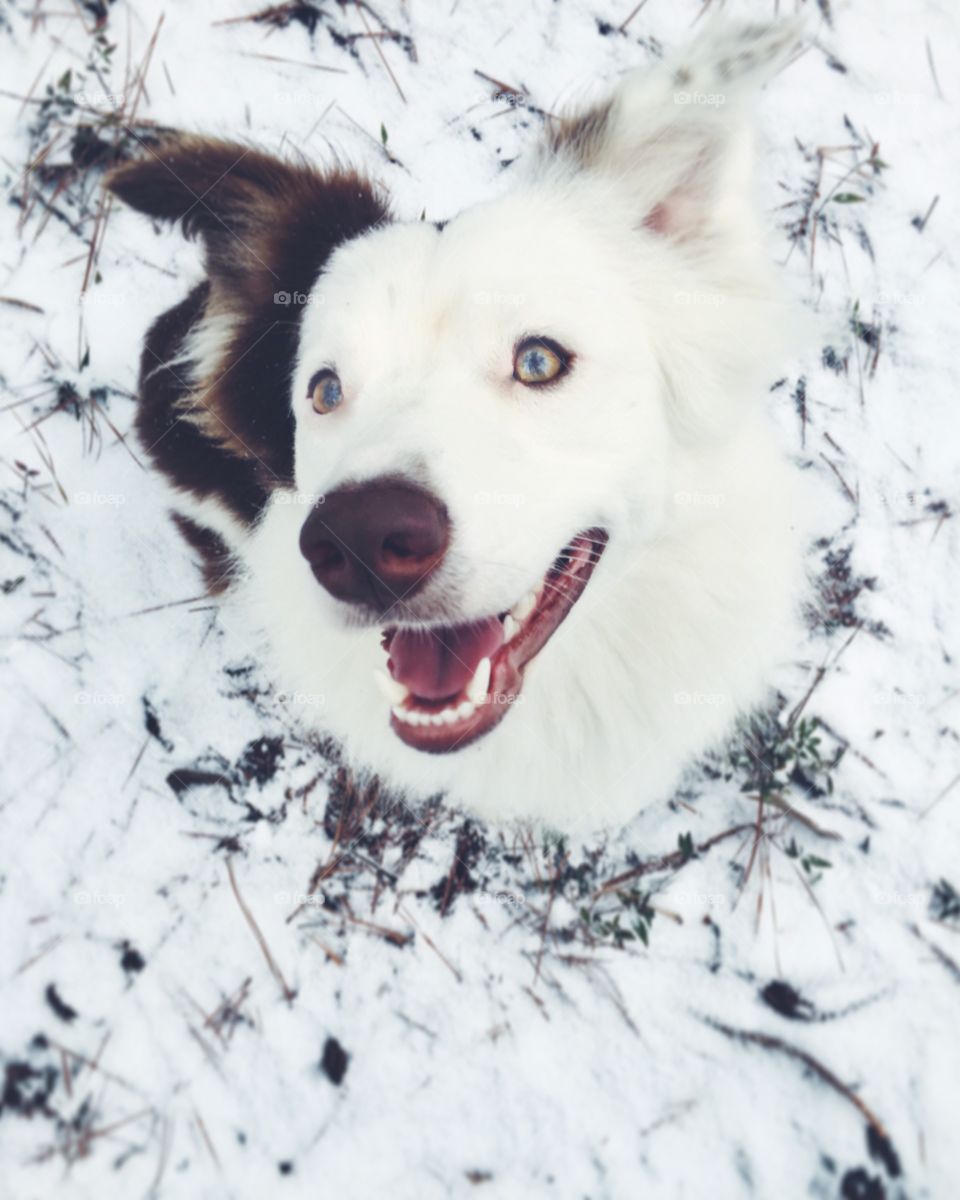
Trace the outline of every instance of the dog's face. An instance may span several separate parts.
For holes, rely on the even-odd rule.
[[[757,499],[782,485],[748,401],[777,345],[778,313],[750,202],[745,100],[750,86],[795,44],[794,26],[705,35],[682,62],[627,78],[608,101],[550,129],[519,187],[442,222],[391,223],[383,197],[355,174],[323,173],[225,143],[183,137],[115,173],[110,186],[137,209],[181,223],[203,240],[208,280],[150,330],[143,363],[138,429],[154,460],[177,484],[184,529],[216,570],[239,560],[288,680],[308,694],[323,691],[321,724],[343,736],[355,757],[423,790],[451,784],[485,811],[555,813],[572,769],[597,775],[606,759],[618,785],[637,742],[649,744],[651,787],[674,779],[684,757],[727,725],[737,706],[754,698],[789,593],[785,505]],[[535,799],[491,795],[499,774],[524,770],[534,743],[551,762]],[[728,698],[727,712],[689,711],[679,723],[672,697],[692,684]],[[701,492],[727,504],[722,515],[677,500]],[[724,100],[705,109],[677,102],[680,83],[691,93]],[[469,774],[443,764],[469,762]]]
[[[384,228],[337,249],[306,304],[294,378],[295,470],[298,491],[317,499],[299,540],[317,581],[317,620],[384,631],[383,676],[394,734],[418,750],[453,752],[488,731],[508,715],[534,657],[549,653],[548,642],[575,602],[582,604],[607,543],[620,554],[656,531],[663,506],[669,455],[664,387],[633,278],[644,256],[639,234],[633,262],[623,256],[623,234],[609,219],[590,220],[589,197],[574,191],[555,197],[533,189],[477,207],[439,228],[425,222]]]

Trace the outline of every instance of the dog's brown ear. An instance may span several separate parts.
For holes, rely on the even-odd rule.
[[[106,178],[105,186],[131,207],[154,218],[179,224],[187,237],[199,237],[205,247],[207,268],[214,286],[222,282],[232,289],[240,283],[255,303],[278,290],[293,291],[299,281],[289,279],[289,258],[316,266],[336,244],[365,231],[386,218],[386,204],[369,182],[350,171],[323,172],[307,165],[285,161],[248,146],[189,134],[169,135],[139,159],[116,167]]]
[[[287,162],[246,146],[187,134],[165,138],[141,158],[118,167],[107,177],[106,187],[132,207],[156,219],[179,223],[186,235],[200,238],[208,277],[181,305],[162,316],[148,332],[142,357],[137,428],[148,455],[179,488],[199,498],[216,500],[243,524],[253,521],[273,487],[290,485],[293,477],[293,419],[288,390],[297,355],[302,306],[334,248],[389,219],[386,203],[374,186],[350,170],[321,171],[304,164]]]

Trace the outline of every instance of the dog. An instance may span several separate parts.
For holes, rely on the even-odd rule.
[[[794,23],[710,26],[681,54],[624,76],[608,97],[549,124],[509,188],[442,222],[394,220],[382,189],[356,171],[281,160],[249,147],[188,134],[165,136],[146,155],[115,168],[106,185],[129,206],[201,240],[207,277],[148,330],[142,357],[136,429],[151,461],[174,484],[173,517],[202,561],[211,592],[229,588],[268,633],[275,676],[289,693],[323,698],[301,718],[340,740],[348,759],[414,799],[440,794],[486,820],[532,819],[555,829],[588,831],[620,824],[674,792],[685,766],[730,733],[738,717],[764,699],[772,669],[792,653],[803,586],[803,501],[798,479],[763,411],[762,396],[790,339],[792,315],[766,251],[751,192],[751,107],[758,90],[797,47],[800,30]]]

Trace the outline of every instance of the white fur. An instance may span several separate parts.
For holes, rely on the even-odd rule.
[[[294,391],[297,492],[316,495],[387,473],[421,481],[447,504],[454,532],[449,555],[417,601],[424,621],[464,621],[506,610],[539,581],[560,549],[579,531],[598,524],[610,532],[609,545],[582,598],[526,672],[521,697],[492,733],[451,755],[428,755],[405,746],[391,730],[372,672],[385,662],[378,628],[356,628],[346,608],[319,588],[296,545],[306,507],[279,492],[241,552],[248,569],[247,597],[268,629],[285,690],[311,698],[303,718],[340,736],[351,759],[417,799],[441,790],[485,818],[539,818],[555,827],[590,829],[616,822],[669,795],[689,759],[728,732],[738,713],[762,699],[770,668],[791,652],[802,573],[799,486],[768,430],[761,403],[791,320],[766,261],[752,208],[744,113],[751,77],[765,73],[796,35],[777,32],[705,34],[685,60],[624,81],[607,128],[588,154],[541,155],[521,188],[457,216],[442,232],[422,223],[388,226],[341,247],[329,262],[305,313]],[[531,391],[511,379],[513,344],[523,334],[549,335],[578,355],[573,371],[554,389]],[[335,363],[345,392],[342,407],[324,417],[313,413],[305,392],[313,371]],[[711,111],[675,102],[678,77],[689,87],[725,88],[725,103]],[[643,225],[655,208],[657,229]]]

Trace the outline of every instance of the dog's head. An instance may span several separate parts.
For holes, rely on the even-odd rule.
[[[744,101],[749,87],[795,42],[795,27],[710,32],[681,60],[626,79],[610,98],[551,128],[520,185],[442,223],[392,223],[376,191],[354,175],[324,174],[221,143],[182,138],[114,174],[111,187],[136,208],[182,222],[204,240],[210,284],[202,314],[186,338],[191,384],[174,420],[249,472],[270,511],[287,506],[269,568],[283,579],[276,603],[297,608],[299,655],[311,658],[311,628],[382,640],[380,681],[395,736],[418,751],[449,752],[469,744],[508,716],[530,670],[574,608],[597,627],[644,617],[610,609],[606,594],[622,572],[670,529],[677,460],[730,437],[765,366],[771,293],[749,201]],[[188,485],[248,521],[214,479]]]

